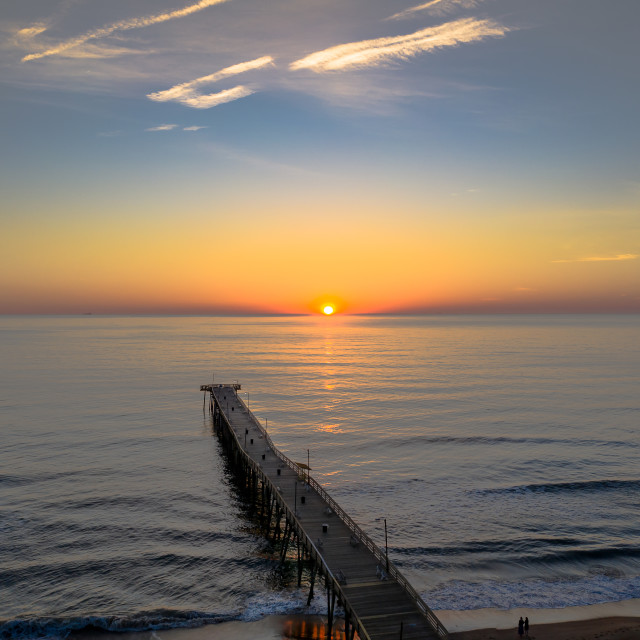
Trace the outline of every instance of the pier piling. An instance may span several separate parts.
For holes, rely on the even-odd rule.
[[[327,597],[327,636],[330,640],[335,629],[336,605],[343,607],[345,640],[353,640],[356,633],[361,640],[397,640],[398,634],[407,640],[439,640],[448,638],[446,629],[407,580],[389,560],[385,522],[385,551],[381,550],[371,539],[310,475],[310,455],[307,449],[307,465],[293,462],[276,448],[266,430],[252,413],[247,405],[239,397],[240,383],[201,385],[202,392],[210,394],[210,409],[214,430],[222,441],[249,499],[256,505],[257,520],[266,537],[279,547],[279,565],[285,565],[290,548],[294,547],[294,558],[297,563],[297,585],[301,586],[305,562],[310,570],[307,606],[312,602],[317,576],[324,578]],[[303,482],[305,491],[298,501],[298,482]],[[387,569],[383,580],[380,575],[380,565]]]

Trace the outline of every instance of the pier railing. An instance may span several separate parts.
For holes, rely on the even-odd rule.
[[[296,533],[303,542],[316,562],[320,563],[327,578],[331,581],[334,591],[339,592],[342,598],[344,607],[349,609],[354,625],[357,629],[360,640],[372,640],[364,625],[341,588],[341,583],[333,574],[313,540],[308,535],[299,521],[295,513],[291,511],[286,501],[282,496],[278,488],[264,472],[258,463],[250,457],[235,432],[230,426],[228,417],[223,413],[223,417],[229,427],[229,431],[235,440],[238,450],[242,452],[253,471],[260,475],[263,481],[268,483],[272,494],[277,497],[282,508],[286,510],[289,521],[295,524]],[[299,472],[299,467],[277,449],[265,430],[254,415],[238,397],[245,410],[264,436],[266,441],[279,459],[297,473]]]
[[[388,574],[401,586],[418,608],[428,620],[436,632],[443,638],[448,638],[447,630],[413,587],[392,562],[388,560],[387,556],[375,543],[330,496],[318,482],[311,478],[307,470],[307,483],[317,492],[348,527],[356,539],[363,543],[383,565]],[[237,398],[277,457],[286,465],[299,474],[302,469],[299,465],[282,453],[275,445],[269,435],[260,422],[245,404],[238,395]],[[326,564],[322,561],[328,574],[339,589],[339,582],[334,578]],[[309,540],[318,555],[322,559],[313,542]]]

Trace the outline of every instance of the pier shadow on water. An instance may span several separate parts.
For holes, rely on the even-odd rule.
[[[210,426],[212,435],[216,439],[218,452],[223,462],[223,470],[232,499],[238,510],[238,515],[241,520],[240,529],[256,538],[255,556],[265,561],[266,569],[264,582],[273,592],[292,591],[297,587],[307,594],[312,585],[312,568],[303,560],[299,577],[297,552],[294,547],[287,549],[282,556],[284,543],[282,538],[269,533],[265,527],[263,514],[267,508],[262,494],[253,491],[245,473],[235,465],[231,449],[211,420]],[[314,613],[286,616],[282,631],[282,637],[288,639],[329,639],[329,628],[325,617]],[[331,638],[335,640],[344,640],[346,636],[344,626],[344,620],[338,617],[331,632]],[[326,598],[325,591],[317,581],[314,588],[321,591],[316,595],[322,603]],[[336,613],[340,616],[341,612],[337,609]]]

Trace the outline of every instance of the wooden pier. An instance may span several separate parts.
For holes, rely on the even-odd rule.
[[[346,640],[353,640],[356,634],[363,640],[437,640],[448,637],[446,630],[435,615],[386,555],[310,475],[307,465],[293,462],[276,448],[265,429],[238,396],[239,384],[209,384],[201,386],[205,403],[209,393],[209,409],[213,416],[213,423],[224,443],[234,466],[255,505],[260,524],[266,535],[279,545],[281,563],[291,554],[296,562],[299,587],[305,565],[310,571],[309,604],[312,599],[316,580],[324,580],[327,596],[328,639],[335,630],[335,611],[336,603],[344,609]]]

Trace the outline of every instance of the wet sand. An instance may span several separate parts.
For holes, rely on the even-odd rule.
[[[326,639],[326,620],[321,616],[269,616],[259,621],[251,622],[241,622],[235,621],[189,629],[176,629],[149,631],[134,633],[115,633],[94,631],[74,633],[70,637],[76,640],[311,640]],[[640,617],[612,617],[597,619],[557,623],[530,625],[529,640],[640,640]],[[506,629],[487,628],[463,631],[450,634],[450,640],[519,640],[516,625]],[[333,634],[334,640],[344,640],[345,636],[342,625],[339,620],[337,632]]]
[[[580,607],[569,607],[561,609],[517,609],[508,611],[493,609],[462,611],[436,611],[438,616],[450,633],[450,640],[518,640],[517,623],[520,616],[530,618],[529,640],[640,640],[640,600],[628,600],[622,602]],[[193,628],[185,628],[128,633],[118,633],[87,630],[70,634],[70,640],[296,640],[327,639],[326,617],[318,615],[272,615],[253,622],[233,621]],[[337,620],[337,633],[332,634],[335,640],[344,640],[343,621]]]
[[[437,614],[450,633],[451,640],[519,640],[517,629],[518,619],[528,617],[530,622],[529,640],[640,640],[640,599],[617,602],[586,606],[567,607],[560,609],[517,609],[508,611],[491,609],[468,611],[442,611]]]
[[[529,640],[640,640],[640,618],[620,617],[587,620],[549,624],[531,625],[529,632]],[[450,640],[520,640],[515,626],[510,629],[489,629],[473,630],[450,634]]]

